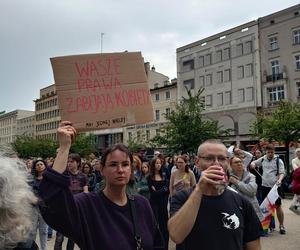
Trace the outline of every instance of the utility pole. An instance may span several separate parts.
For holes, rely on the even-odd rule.
[[[103,53],[103,38],[104,34],[105,33],[101,32],[101,53]]]

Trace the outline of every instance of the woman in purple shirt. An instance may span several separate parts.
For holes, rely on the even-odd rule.
[[[115,145],[107,149],[101,159],[101,173],[106,180],[106,185],[104,189],[97,193],[80,193],[73,196],[69,189],[69,177],[64,174],[66,168],[70,146],[76,135],[76,131],[70,122],[63,122],[58,129],[59,150],[52,169],[47,169],[40,187],[40,194],[44,201],[45,205],[42,210],[45,219],[49,225],[73,240],[82,250],[94,250],[103,249],[107,250],[120,249],[136,249],[136,242],[134,238],[134,230],[128,195],[126,194],[125,190],[132,171],[132,155],[124,145],[120,144]],[[142,246],[144,250],[150,250],[155,249],[157,237],[158,229],[155,219],[148,201],[143,197],[139,195],[134,195],[134,201],[137,213],[136,215],[137,227],[142,240]]]

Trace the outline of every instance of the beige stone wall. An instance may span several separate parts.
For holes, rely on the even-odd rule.
[[[293,101],[299,101],[300,75],[300,69],[296,69],[295,55],[300,55],[300,43],[296,44],[294,42],[293,31],[300,31],[300,4],[297,5],[292,7],[267,16],[259,19],[260,41],[260,55],[262,76],[261,74],[263,98],[263,105],[265,108],[276,107],[277,103],[275,96],[275,101],[270,96],[270,88],[277,88],[282,86],[284,90],[284,98]],[[279,77],[272,77],[272,71],[271,62],[277,60],[279,63]]]

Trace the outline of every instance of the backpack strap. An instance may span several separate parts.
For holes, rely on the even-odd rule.
[[[127,195],[130,207],[131,214],[133,225],[134,233],[134,237],[136,244],[136,249],[139,250],[143,250],[142,245],[142,241],[137,225],[137,214],[135,204],[135,200],[133,195],[129,195],[129,194]]]

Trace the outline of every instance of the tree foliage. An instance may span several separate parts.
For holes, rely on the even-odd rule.
[[[218,138],[226,136],[229,134],[229,130],[222,130],[217,121],[213,121],[205,119],[202,114],[205,108],[205,104],[202,95],[204,88],[200,88],[194,97],[190,90],[186,89],[187,91],[188,97],[183,99],[176,105],[174,110],[172,110],[169,116],[165,116],[168,122],[161,130],[161,134],[154,137],[152,141],[158,146],[165,146],[170,153],[177,153],[182,151],[191,152],[195,152],[198,146],[207,139]]]
[[[96,152],[96,146],[95,135],[93,134],[87,134],[89,135],[83,134],[79,134],[76,138],[74,143],[72,145],[70,151],[72,153],[77,153],[82,157],[83,157],[87,158],[90,153],[92,153]]]
[[[57,146],[57,142],[51,139],[38,139],[26,136],[19,136],[14,143],[12,143],[13,150],[17,152],[17,153],[20,158],[37,157],[45,158],[48,157],[54,157],[56,153]]]
[[[16,140],[12,145],[13,148],[20,158],[37,157],[45,158],[50,157],[55,157],[56,153],[56,149],[58,148],[58,142],[52,139],[38,139],[26,136],[19,136]],[[71,147],[70,152],[79,154],[83,157],[87,157],[91,153],[96,151],[95,142],[95,135],[90,135],[81,134],[76,137],[75,141]]]
[[[281,100],[278,107],[274,110],[272,114],[258,113],[255,121],[252,127],[252,133],[256,136],[260,138],[265,139],[269,141],[275,140],[275,141],[284,143],[286,148],[287,156],[289,155],[289,146],[290,142],[296,141],[300,139],[300,104],[287,101]]]

